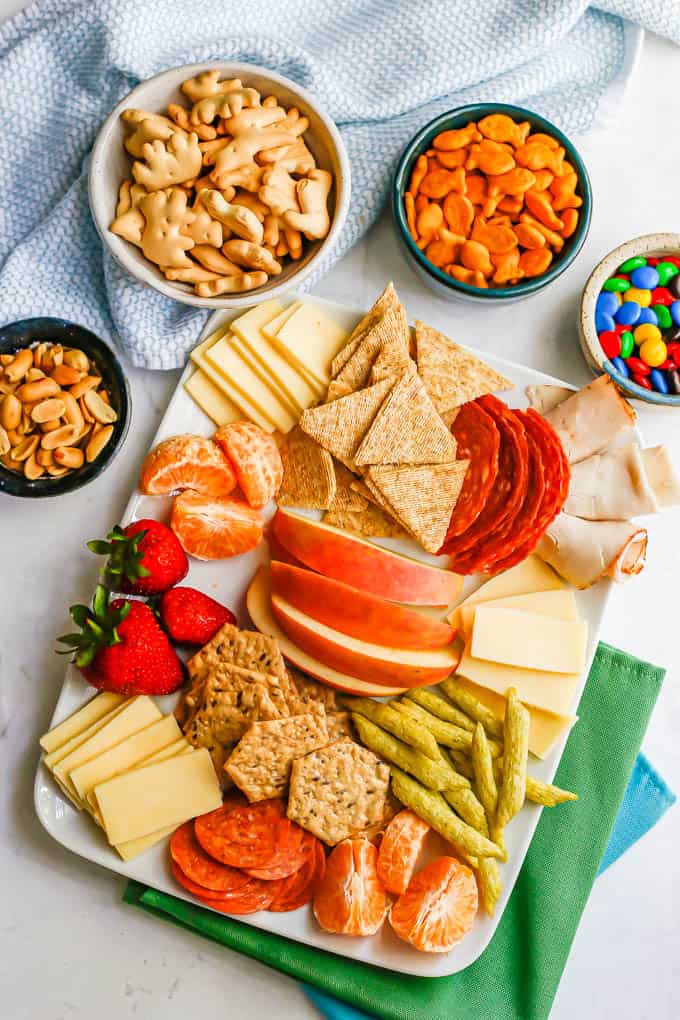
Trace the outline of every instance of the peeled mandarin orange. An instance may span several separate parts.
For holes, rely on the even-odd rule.
[[[423,952],[448,953],[471,929],[478,907],[478,891],[475,876],[471,870],[453,857],[442,857],[435,860],[416,875],[410,882],[407,889],[391,907],[389,921],[397,936]]]
[[[262,539],[264,520],[261,514],[239,499],[220,499],[187,490],[175,498],[170,524],[186,553],[199,559],[208,560],[228,558],[254,549]]]
[[[220,449],[209,439],[198,435],[185,434],[167,438],[149,452],[142,466],[139,486],[143,493],[153,495],[167,494],[179,490],[189,489],[218,498],[226,496],[236,487],[236,476]]]
[[[328,932],[359,936],[373,935],[384,922],[387,906],[387,896],[376,870],[377,850],[370,841],[362,837],[345,840],[336,846],[327,860],[325,874],[318,887],[313,902],[314,914],[320,926]]]
[[[223,425],[215,434],[214,439],[233,466],[239,485],[250,505],[260,509],[273,498],[281,485],[283,474],[282,461],[274,439],[257,425],[245,421]]]
[[[404,892],[408,886],[430,827],[411,810],[402,810],[389,823],[380,844],[377,863],[377,873],[385,888],[390,892],[398,895]]]

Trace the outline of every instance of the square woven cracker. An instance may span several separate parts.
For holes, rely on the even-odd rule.
[[[336,401],[304,411],[300,419],[300,425],[304,432],[326,449],[351,470],[354,455],[393,384],[393,380],[385,380],[375,386],[364,389]]]
[[[296,425],[287,436],[283,436],[278,445],[283,467],[283,480],[277,496],[278,505],[307,509],[327,509],[332,505],[336,491],[336,475],[331,454]]]
[[[225,769],[234,783],[246,796],[250,802],[254,802],[284,795],[288,787],[292,764],[295,759],[327,744],[328,736],[325,716],[309,713],[281,719],[254,722],[238,743],[226,762]]]
[[[357,466],[381,464],[422,464],[443,463],[455,460],[456,442],[436,411],[419,376],[406,375],[396,383],[377,414],[355,454],[355,462]]]
[[[393,508],[403,523],[426,551],[435,554],[439,551],[445,538],[452,512],[461,490],[469,462],[465,459],[446,464],[377,466],[371,469],[371,479]]]
[[[442,333],[416,320],[415,327],[418,371],[437,411],[441,414],[484,394],[511,389],[514,385],[468,351],[456,344]]]
[[[387,309],[382,317],[369,329],[356,349],[342,369],[329,385],[327,401],[333,401],[365,387],[368,383],[371,369],[380,351],[386,347],[399,346],[407,354],[410,337],[409,328],[405,310],[400,303]]]
[[[343,739],[295,760],[292,766],[287,814],[289,819],[296,822],[329,845],[334,846],[345,838],[382,818],[390,776],[390,768],[369,750],[350,739]]]
[[[335,357],[331,364],[331,376],[333,380],[339,373],[356,350],[368,331],[384,314],[388,308],[395,307],[400,303],[392,281],[386,287],[376,302],[366,315],[359,322],[350,335],[346,344]]]

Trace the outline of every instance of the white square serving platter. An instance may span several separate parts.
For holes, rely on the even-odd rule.
[[[503,914],[539,820],[541,807],[528,803],[505,830],[509,859],[502,867],[503,892],[492,919],[480,911],[467,938],[447,954],[422,954],[395,937],[387,922],[375,937],[359,938],[328,934],[318,927],[308,906],[290,913],[259,912],[236,919],[250,925],[343,956],[394,971],[426,977],[448,976],[470,966],[487,947]],[[79,812],[64,798],[41,761],[37,771],[34,788],[35,809],[42,824],[54,839],[75,853],[122,876],[136,880],[190,902],[199,903],[175,882],[169,868],[167,840],[134,860],[124,863],[107,843],[103,833],[84,812]],[[212,562],[190,561],[190,572],[183,583],[197,587],[232,608],[241,626],[251,626],[245,608],[245,592],[258,566],[269,557],[265,541],[256,551],[229,560]],[[165,413],[152,445],[171,435],[186,432],[211,435],[215,428],[182,387],[193,368],[188,365]],[[587,663],[572,709],[575,713],[589,671],[612,584],[605,580],[586,592],[577,592],[578,607],[589,628]],[[516,385],[502,397],[511,406],[523,408],[528,404],[524,390],[527,385],[548,384],[569,386],[560,380],[482,352],[474,352]],[[51,723],[54,727],[94,694],[73,665],[69,665]],[[163,497],[148,497],[134,490],[123,516],[123,524],[142,517],[169,518],[170,499]],[[313,297],[312,301],[349,332],[366,311]],[[567,739],[565,734],[545,761],[530,760],[530,771],[544,781],[552,782]],[[378,543],[432,562],[447,563],[426,555],[412,542],[384,539]],[[218,311],[207,322],[201,340],[242,312]],[[464,596],[480,585],[484,577],[467,578]],[[158,700],[164,712],[173,709],[177,695]],[[568,805],[563,808],[565,825],[569,825]],[[444,842],[432,852],[446,852]],[[273,502],[268,509],[271,516],[275,508]]]

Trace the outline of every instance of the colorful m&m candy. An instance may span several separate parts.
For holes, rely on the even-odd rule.
[[[647,257],[640,255],[626,259],[604,283],[595,306],[595,325],[603,352],[619,373],[644,388],[664,394],[680,394],[680,259]]]

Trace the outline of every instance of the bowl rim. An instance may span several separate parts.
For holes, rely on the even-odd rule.
[[[109,467],[121,451],[129,431],[132,415],[132,404],[130,386],[121,362],[112,348],[94,332],[82,324],[54,316],[35,316],[6,323],[0,326],[0,348],[6,340],[2,335],[7,329],[39,330],[28,342],[29,346],[40,341],[42,332],[48,340],[50,330],[74,327],[80,335],[96,352],[92,359],[105,362],[113,377],[118,388],[121,412],[119,417],[120,427],[113,440],[92,465],[85,465],[60,478],[52,479],[42,477],[34,480],[30,480],[7,469],[0,464],[0,496],[6,495],[21,498],[41,499],[64,495],[85,487],[100,477]],[[25,346],[25,342],[17,341],[17,346]],[[92,472],[86,477],[88,469]]]
[[[106,225],[100,222],[96,211],[95,180],[104,161],[111,133],[123,110],[135,105],[134,97],[151,83],[175,76],[179,71],[189,77],[208,70],[219,70],[235,76],[260,75],[298,95],[322,120],[333,144],[339,167],[339,173],[335,182],[335,211],[329,232],[318,249],[307,262],[283,281],[260,293],[261,300],[272,300],[301,285],[318,266],[320,257],[327,256],[335,244],[347,218],[351,195],[351,167],[346,147],[336,124],[326,110],[307,89],[283,75],[257,64],[235,61],[217,61],[205,61],[168,68],[141,81],[117,103],[99,127],[89,162],[87,187],[90,213],[102,243],[115,262],[139,283],[148,286],[167,297],[190,306],[212,309],[248,307],[259,290],[234,295],[203,298],[189,291],[183,291],[171,281],[142,277],[133,263],[127,256],[126,248],[114,249]]]
[[[563,274],[580,253],[589,231],[592,215],[592,187],[586,166],[574,144],[559,128],[542,115],[523,107],[512,104],[483,102],[463,105],[439,115],[424,126],[415,134],[400,156],[392,181],[392,208],[400,236],[408,251],[426,272],[453,291],[484,301],[498,301],[529,296],[539,291]],[[455,118],[482,117],[492,113],[505,113],[514,118],[518,116],[554,136],[564,147],[577,173],[583,202],[582,212],[577,229],[572,237],[568,255],[559,258],[545,273],[528,281],[519,283],[511,287],[481,288],[455,280],[432,264],[414,242],[408,229],[403,206],[403,195],[406,190],[407,172],[414,156],[428,137],[437,134],[445,124]]]
[[[599,368],[610,376],[619,388],[632,397],[661,406],[680,406],[680,394],[666,394],[647,390],[619,372],[610,359],[606,358],[600,345],[594,323],[595,302],[601,289],[601,283],[611,275],[612,268],[634,254],[642,254],[641,248],[648,246],[644,254],[654,257],[657,251],[660,255],[673,253],[680,257],[680,233],[666,232],[656,232],[637,236],[619,244],[602,257],[590,273],[583,288],[579,309],[578,324],[581,346],[586,348],[590,358]]]

